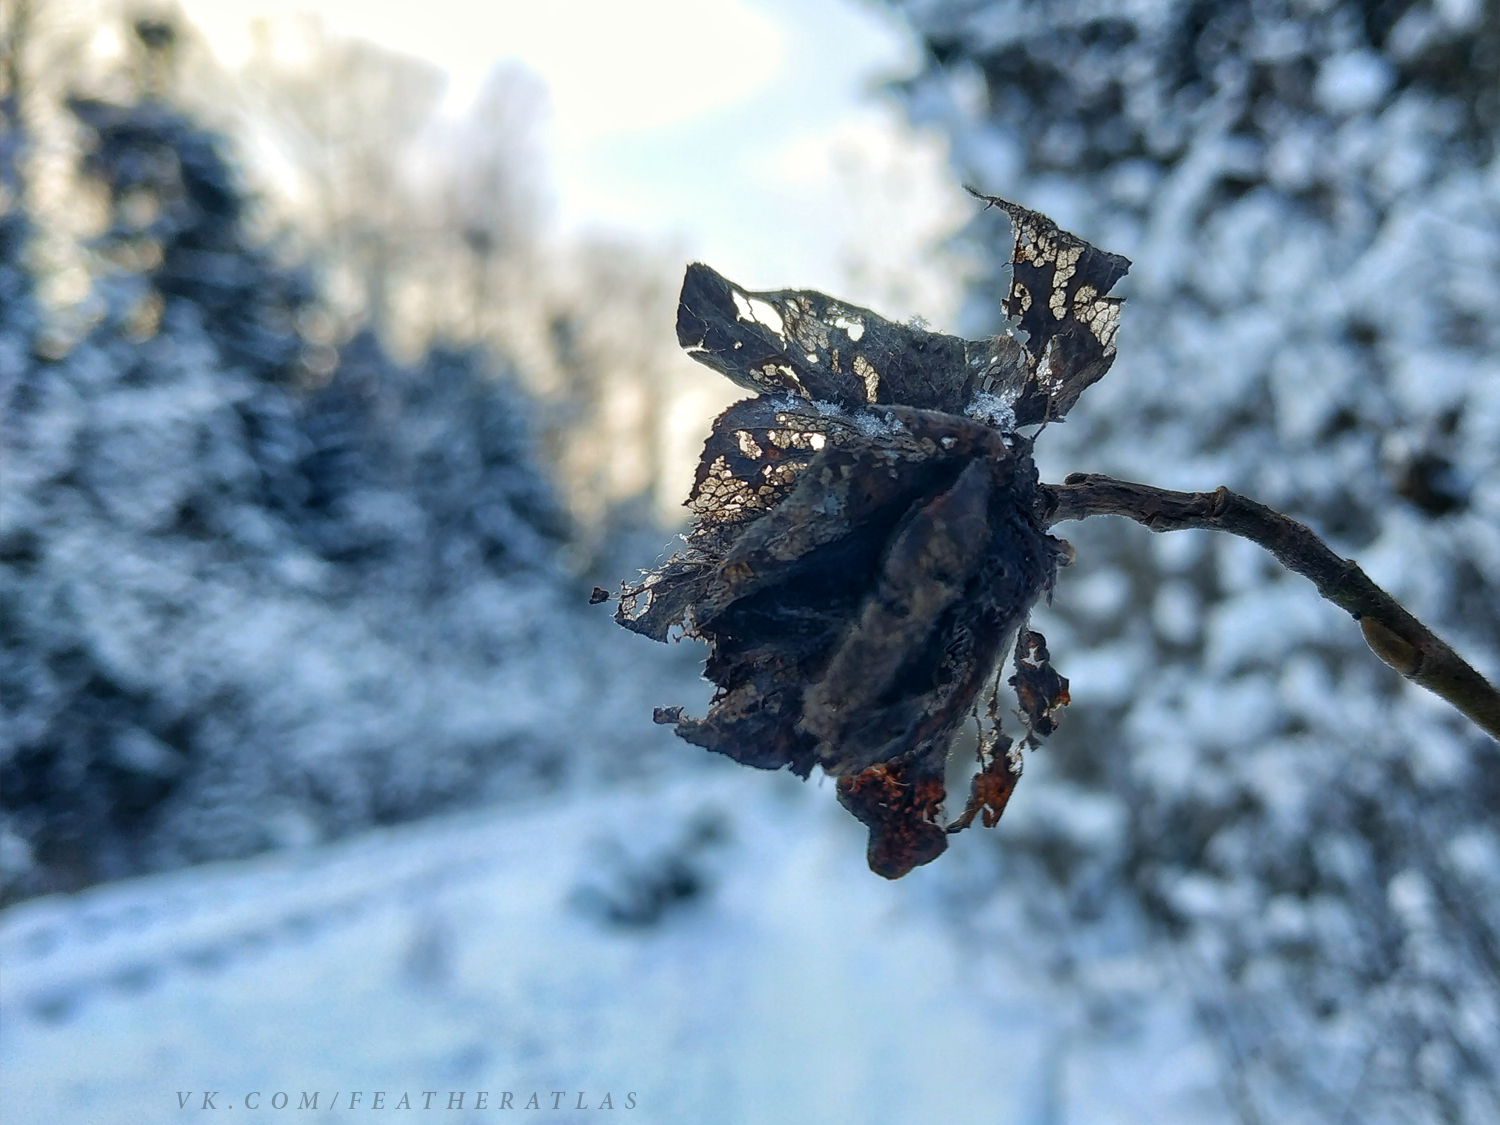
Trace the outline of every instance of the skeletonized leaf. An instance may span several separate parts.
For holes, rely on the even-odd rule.
[[[747,291],[702,265],[689,266],[678,313],[678,338],[691,355],[761,395],[735,404],[715,420],[687,503],[696,518],[684,551],[621,592],[616,617],[623,626],[661,641],[675,629],[711,644],[704,674],[718,689],[702,719],[659,707],[654,716],[685,739],[749,765],[809,775],[814,765],[839,778],[838,800],[869,828],[871,869],[894,879],[943,852],[947,832],[999,819],[1019,775],[1020,757],[1000,730],[993,687],[970,801],[951,826],[940,824],[948,749],[986,684],[997,682],[1002,645],[1019,633],[1015,686],[1031,739],[1051,731],[1068,686],[1049,664],[1044,641],[1025,627],[1031,608],[1050,587],[1068,548],[1043,529],[1030,440],[1017,427],[1059,418],[1111,363],[1120,302],[1105,295],[1128,266],[1019,207],[991,200],[1009,213],[1016,230],[1015,281],[1006,305],[1024,332],[973,342],[897,324],[812,291]]]
[[[677,319],[678,341],[690,355],[744,387],[768,395],[788,395],[850,409],[871,405],[901,405],[962,415],[983,408],[984,395],[1013,413],[1009,428],[1060,419],[1112,363],[1122,300],[1107,295],[1129,268],[1128,259],[1099,250],[1060,229],[1044,216],[990,196],[979,196],[1009,215],[1015,234],[1012,283],[1005,305],[1021,332],[972,341],[892,322],[869,310],[808,290],[749,291],[698,262],[687,267]]]

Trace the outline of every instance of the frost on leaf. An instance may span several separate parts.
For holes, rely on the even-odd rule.
[[[999,729],[993,690],[1003,649],[1012,635],[1041,638],[1025,629],[1031,607],[1050,589],[1067,547],[1043,527],[1030,439],[1016,428],[1058,418],[1111,361],[1118,302],[1103,297],[1128,265],[1061,232],[1042,217],[1005,204],[1017,231],[1017,277],[1036,288],[1045,273],[1059,317],[1021,316],[1029,335],[970,342],[894,322],[811,291],[749,292],[698,263],[687,270],[678,315],[678,339],[693,357],[760,394],[731,406],[713,423],[687,504],[695,521],[683,551],[621,592],[615,617],[623,626],[660,641],[675,633],[710,643],[705,675],[718,689],[702,719],[659,707],[654,716],[688,741],[752,766],[809,775],[815,765],[838,779],[838,800],[869,828],[871,869],[893,879],[941,854],[947,837],[980,815],[992,827],[1014,788],[1021,761]],[[952,739],[990,683],[990,727],[970,800],[954,825],[941,824],[945,767]],[[1067,686],[1051,669],[1042,644],[1039,666],[1024,665],[1015,681],[1030,735],[1050,732]]]

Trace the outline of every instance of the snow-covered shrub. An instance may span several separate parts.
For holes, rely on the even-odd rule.
[[[1500,664],[1500,16],[1493,4],[1230,2],[1105,4],[898,0],[929,51],[926,69],[899,89],[913,118],[948,130],[959,174],[1133,260],[1116,368],[1038,448],[1043,478],[1086,469],[1183,489],[1228,485],[1309,523],[1493,677]],[[1058,939],[1058,970],[1085,986],[1089,960],[1143,921],[1173,942],[1149,947],[1195,985],[1203,1025],[1221,1049],[1226,1092],[1244,1120],[1500,1120],[1500,1085],[1500,748],[1372,659],[1345,618],[1250,544],[1190,531],[1154,538],[1133,526],[1094,520],[1070,530],[1080,563],[1060,577],[1056,608],[1040,622],[1075,701],[1029,781],[1049,777],[1009,809],[994,855],[955,896],[980,931],[1015,916],[994,902],[1029,867],[1058,891],[1032,890],[1016,940]],[[970,232],[998,265],[972,295],[968,333],[997,324],[1008,232],[985,217]]]

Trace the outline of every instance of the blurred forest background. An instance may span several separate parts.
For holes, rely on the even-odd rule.
[[[466,118],[438,118],[441,77],[426,65],[296,19],[266,25],[249,65],[226,72],[173,10],[78,0],[6,0],[0,150],[0,673],[4,902],[335,837],[466,805],[681,771],[686,757],[649,719],[652,704],[702,702],[695,649],[646,646],[581,605],[592,582],[610,585],[667,546],[708,417],[739,394],[678,354],[671,332],[680,262],[650,244],[542,237],[548,187],[537,126],[546,93],[521,69],[498,70]],[[923,66],[886,89],[913,122],[948,139],[954,180],[1015,199],[1134,263],[1116,367],[1038,447],[1044,480],[1094,470],[1180,489],[1227,485],[1309,522],[1493,678],[1500,672],[1500,5],[1493,0],[1233,0],[1105,5],[1057,0],[892,0],[923,47]],[[999,830],[921,872],[924,900],[986,974],[981,992],[1001,1007],[1017,963],[1058,984],[1078,1031],[1127,1041],[1148,1022],[1163,973],[1186,987],[1231,1120],[1500,1122],[1500,748],[1373,660],[1348,621],[1245,542],[1094,521],[1066,529],[1079,555],[1037,621],[1074,693],[1060,732],[1035,756]],[[956,328],[972,337],[998,328],[1009,228],[992,212],[953,232],[951,246],[976,268]],[[1045,1097],[1037,1120],[1063,1120]]]
[[[541,262],[530,235],[541,190],[526,124],[539,93],[502,72],[469,123],[435,136],[430,118],[440,83],[428,68],[362,44],[325,38],[310,19],[280,29],[303,38],[252,62],[253,82],[217,71],[184,21],[130,11],[42,3],[8,6],[5,256],[6,893],[65,889],[136,871],[322,838],[558,777],[577,762],[577,742],[617,750],[641,736],[629,670],[569,627],[581,574],[597,567],[611,516],[637,527],[651,518],[661,396],[675,364],[662,358],[673,306],[664,272],[625,247],[577,247],[575,259]],[[251,195],[240,156],[265,146],[280,188]],[[628,756],[600,750],[598,768],[629,770]]]

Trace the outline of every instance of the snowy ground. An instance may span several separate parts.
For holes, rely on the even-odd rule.
[[[798,786],[788,778],[704,767],[663,788],[549,799],[524,809],[481,811],[384,830],[319,848],[151,876],[20,904],[0,916],[4,1032],[1,1050],[8,1125],[67,1120],[101,1124],[181,1119],[180,1095],[251,1120],[318,1116],[298,1108],[305,1091],[342,1114],[357,1089],[357,1109],[398,1106],[401,1095],[445,1112],[451,1095],[464,1090],[465,1118],[489,1118],[508,1090],[518,1110],[537,1092],[540,1108],[589,1106],[556,1119],[594,1118],[606,1092],[619,1115],[643,1122],[1202,1122],[1228,1119],[1212,1059],[1178,986],[1128,960],[1117,974],[1136,998],[1129,1032],[1087,1032],[1076,1001],[1047,982],[1036,950],[1006,952],[1004,979],[982,971],[931,910],[933,868],[892,885],[865,870],[861,829],[836,807],[829,786]],[[679,897],[646,893],[663,872],[674,873]],[[291,1100],[280,1113],[268,1107],[279,1090]],[[488,1091],[486,1111],[473,1111],[478,1091]]]

